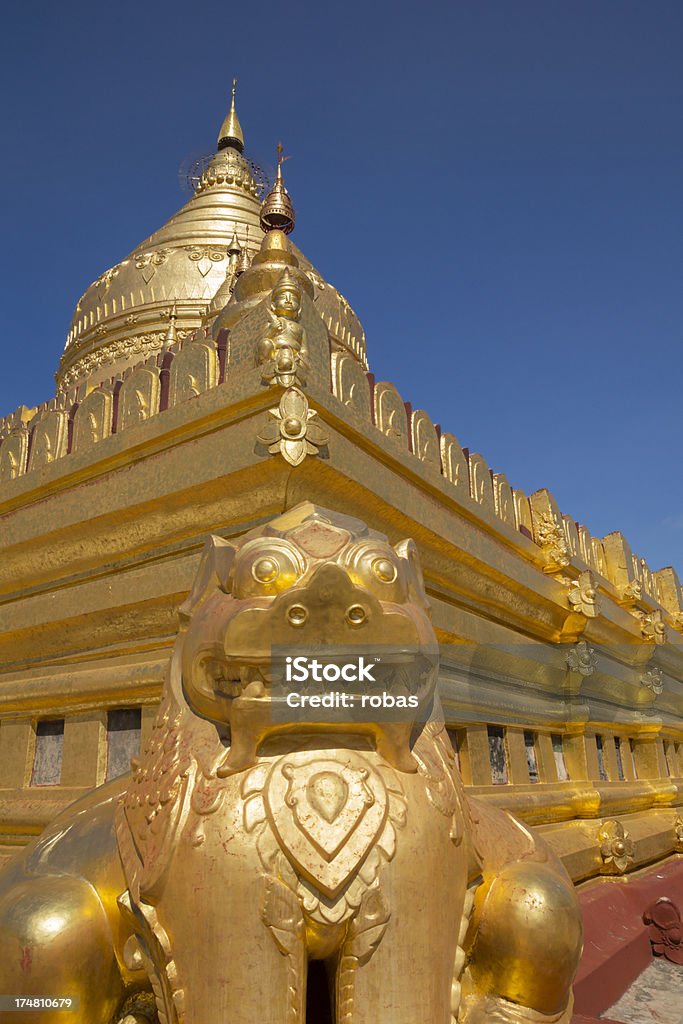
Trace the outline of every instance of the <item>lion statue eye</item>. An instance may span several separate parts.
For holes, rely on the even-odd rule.
[[[271,557],[264,557],[256,561],[252,567],[252,574],[255,580],[261,583],[270,583],[277,579],[280,573],[280,567],[276,559]]]
[[[396,567],[392,561],[386,558],[377,558],[372,563],[372,569],[377,578],[381,581],[388,584],[394,582],[397,577],[397,571]]]
[[[260,537],[244,545],[237,554],[230,582],[233,595],[240,598],[262,598],[275,596],[292,585],[305,574],[307,563],[299,550],[283,538]]]

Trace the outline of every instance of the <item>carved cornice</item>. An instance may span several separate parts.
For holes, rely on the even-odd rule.
[[[65,392],[76,382],[88,376],[103,367],[125,357],[139,355],[143,358],[161,349],[164,336],[163,332],[152,332],[115,340],[80,357],[62,376],[59,383],[59,392]],[[181,337],[183,332],[178,332]]]

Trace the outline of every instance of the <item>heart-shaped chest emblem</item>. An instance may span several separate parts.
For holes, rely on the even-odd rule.
[[[387,815],[388,797],[382,777],[356,752],[345,752],[343,761],[314,757],[302,762],[297,758],[283,758],[274,765],[265,787],[264,802],[268,816],[284,851],[294,866],[323,892],[330,896],[336,895],[360,864],[381,832]]]

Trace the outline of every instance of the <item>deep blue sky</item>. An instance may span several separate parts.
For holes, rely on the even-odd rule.
[[[74,304],[86,286],[168,218],[185,201],[176,172],[185,158],[211,149],[227,105],[231,76],[239,76],[239,111],[250,156],[269,162],[279,137],[292,157],[285,170],[299,216],[294,240],[349,300],[365,324],[371,368],[498,470],[527,492],[547,485],[565,510],[600,536],[619,528],[654,569],[671,563],[683,571],[683,476],[680,471],[682,357],[683,4],[678,0],[514,0],[437,3],[291,3],[193,4],[186,1],[29,3],[4,9],[1,54],[3,109],[2,372],[0,414],[48,399]]]

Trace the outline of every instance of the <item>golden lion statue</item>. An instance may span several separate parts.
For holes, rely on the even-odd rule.
[[[232,543],[213,537],[207,544],[192,593],[181,609],[181,626],[153,733],[132,774],[98,789],[62,814],[0,877],[0,1021],[17,1023],[6,996],[30,997],[43,1006],[28,1016],[41,1024],[430,1024],[525,1022],[567,1024],[571,1016],[571,984],[581,950],[581,918],[570,879],[549,849],[510,816],[466,798],[435,693],[439,659],[414,542],[394,546],[357,520],[304,504]],[[339,678],[341,653],[379,651],[378,679],[364,686],[403,697],[401,714],[335,717],[321,707],[330,683],[308,697],[308,711],[290,712],[274,651],[319,650],[324,678]],[[49,1005],[62,996],[75,1001],[69,1015]]]

